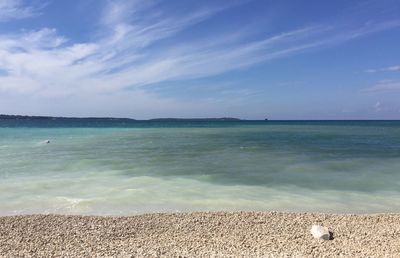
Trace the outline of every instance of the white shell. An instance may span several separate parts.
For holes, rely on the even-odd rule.
[[[325,227],[318,225],[313,225],[310,231],[314,238],[319,239],[325,240],[329,240],[330,239],[330,235],[329,231],[327,227]]]

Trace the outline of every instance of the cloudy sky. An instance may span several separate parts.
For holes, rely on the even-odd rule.
[[[158,117],[214,117],[229,116],[250,119],[390,119],[400,119],[400,0],[331,1],[207,0],[124,0],[0,0],[0,114],[17,114],[64,116],[108,116],[144,119]]]

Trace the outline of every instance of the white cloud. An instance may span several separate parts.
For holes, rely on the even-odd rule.
[[[400,65],[394,65],[396,66],[392,66],[376,69],[368,69],[363,72],[369,73],[386,72],[395,72],[400,71]]]
[[[384,80],[382,81],[381,81],[372,86],[362,90],[361,92],[364,93],[371,93],[390,92],[400,92],[400,81],[392,80]]]
[[[9,20],[26,18],[38,15],[38,11],[42,8],[40,7],[31,7],[25,6],[23,0],[0,0],[0,22],[9,21]]]
[[[381,104],[378,100],[378,102],[376,102],[374,106],[375,112],[380,112],[382,109]]]
[[[149,2],[142,6],[143,1],[109,1],[101,18],[102,33],[94,41],[75,43],[58,34],[55,29],[43,28],[36,31],[25,31],[15,34],[0,35],[0,90],[7,92],[16,92],[44,96],[52,96],[89,95],[95,93],[108,93],[126,89],[138,88],[145,85],[172,80],[181,80],[211,76],[234,70],[241,69],[266,61],[300,53],[308,50],[342,43],[375,32],[399,26],[400,22],[380,23],[370,24],[353,29],[336,28],[331,26],[311,26],[268,36],[263,39],[245,42],[237,32],[223,35],[208,35],[210,42],[206,43],[202,39],[190,40],[177,44],[167,44],[163,40],[175,36],[184,30],[215,15],[229,6],[218,6],[200,9],[178,15],[160,12],[149,12],[149,8],[158,9],[153,6],[157,2]]]

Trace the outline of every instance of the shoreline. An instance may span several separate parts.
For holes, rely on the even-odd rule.
[[[350,214],[315,213],[249,212],[194,212],[190,213],[152,213],[129,216],[47,215],[17,215],[0,217],[0,257],[27,256],[78,256],[82,257],[97,256],[106,256],[129,257],[133,256],[160,257],[194,256],[215,257],[237,256],[266,257],[341,257],[397,257],[400,253],[400,213]],[[326,241],[313,239],[310,231],[312,224],[326,225],[333,233],[333,239]]]

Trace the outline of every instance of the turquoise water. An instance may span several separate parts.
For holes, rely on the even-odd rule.
[[[197,211],[225,210],[230,211],[242,210],[343,212],[347,213],[400,212],[400,122],[380,121],[274,122],[270,121],[228,122],[151,122],[141,121],[124,123],[109,121],[52,122],[0,120],[0,215],[40,213],[123,215],[152,212]],[[51,142],[46,144],[48,138]]]

